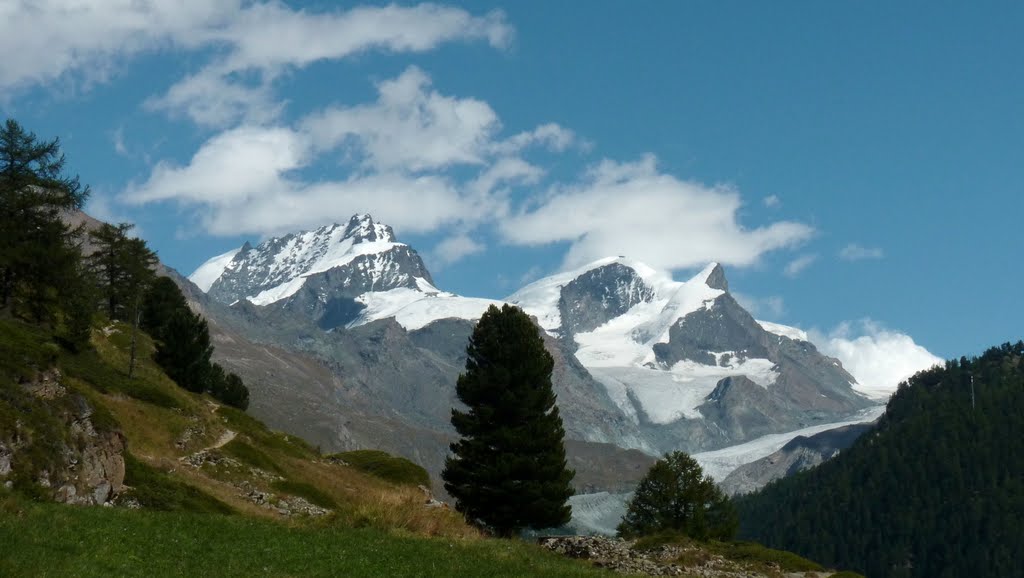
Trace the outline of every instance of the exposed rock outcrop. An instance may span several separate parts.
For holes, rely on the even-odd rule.
[[[85,398],[64,386],[59,369],[50,369],[39,373],[35,378],[20,385],[21,389],[29,395],[36,415],[31,424],[17,421],[0,442],[0,481],[15,483],[15,477],[23,484],[29,484],[58,502],[76,504],[107,504],[124,488],[125,468],[125,438],[119,431],[106,427],[98,427],[94,421],[94,410]]]

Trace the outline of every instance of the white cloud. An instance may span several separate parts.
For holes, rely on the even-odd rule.
[[[856,322],[844,322],[826,335],[816,331],[810,331],[811,340],[825,354],[838,358],[859,383],[854,388],[873,398],[886,398],[896,390],[897,385],[919,371],[944,362],[917,343],[907,334],[888,329],[869,319],[864,319]]]
[[[442,95],[431,87],[429,76],[412,66],[396,78],[378,83],[379,97],[372,103],[344,108],[333,107],[300,119],[294,126],[243,125],[214,135],[184,164],[164,161],[157,163],[145,180],[127,187],[120,198],[131,205],[169,200],[195,210],[203,230],[214,235],[273,234],[347,218],[354,212],[368,212],[406,233],[420,233],[456,225],[467,231],[481,223],[500,219],[509,213],[510,187],[537,183],[545,171],[515,155],[496,138],[501,125],[496,113],[484,102]],[[538,143],[554,147],[571,141],[571,133],[545,124],[521,139],[521,146]],[[303,170],[332,157],[349,170],[343,178],[311,180],[303,177]],[[483,249],[456,235],[439,249],[445,263]],[[449,175],[457,167],[459,179]]]
[[[851,261],[855,261],[869,259],[880,259],[884,257],[884,253],[881,248],[873,247],[864,247],[855,243],[851,243],[842,248],[839,253],[839,257],[844,260]]]
[[[513,154],[532,146],[541,146],[551,151],[560,152],[564,151],[574,144],[579,145],[584,148],[588,147],[587,143],[580,142],[574,132],[555,123],[548,123],[539,126],[533,130],[519,133],[502,142],[494,144],[494,151],[500,154]]]
[[[206,126],[225,126],[241,121],[249,123],[265,123],[274,120],[283,111],[284,104],[275,100],[269,83],[252,86],[230,81],[207,68],[196,74],[188,76],[171,87],[166,94],[146,100],[143,106],[148,110],[165,111],[174,116],[186,116],[198,124]]]
[[[202,30],[226,25],[242,8],[239,1],[213,2],[206,0],[182,0],[174,2],[155,0],[16,0],[0,3],[0,54],[19,56],[0,59],[0,93],[19,88],[52,82],[68,74],[80,75],[87,79],[100,80],[109,74],[109,70],[125,59],[140,53],[180,45],[193,45]]]
[[[482,17],[474,16],[461,9],[426,3],[408,7],[392,5],[377,7],[359,7],[345,11],[317,12],[291,9],[279,2],[256,3],[240,11],[230,25],[205,31],[202,38],[210,44],[228,46],[227,54],[210,62],[199,73],[172,86],[166,95],[151,102],[153,106],[186,114],[201,124],[222,126],[239,118],[251,121],[281,108],[268,96],[273,82],[281,73],[320,61],[341,59],[370,50],[393,52],[421,52],[433,49],[442,43],[457,40],[485,40],[495,47],[506,47],[514,35],[502,12],[494,11]],[[237,79],[239,75],[253,73],[260,79],[255,87]],[[393,90],[416,90],[411,86],[396,86]]]
[[[481,253],[485,250],[485,246],[471,238],[466,234],[456,234],[456,235],[448,237],[436,245],[432,253],[433,261],[443,267],[460,260],[468,256]]]
[[[362,163],[376,170],[405,170],[418,171],[443,168],[459,164],[484,164],[486,149],[500,126],[497,114],[484,102],[470,98],[460,99],[442,95],[430,89],[430,79],[421,69],[410,67],[398,77],[378,84],[379,99],[373,104],[350,107],[335,107],[307,118],[303,129],[310,134],[317,148],[326,151],[343,144],[350,144],[349,149],[362,157]]]
[[[804,254],[790,261],[784,268],[784,275],[791,277],[796,277],[815,262],[818,257],[816,254]]]
[[[783,316],[786,312],[784,299],[780,296],[773,296],[759,297],[731,291],[732,295],[741,306],[754,316],[758,318],[777,319]]]
[[[605,160],[589,170],[581,182],[554,188],[535,201],[534,205],[502,223],[501,230],[506,240],[514,244],[535,245],[564,241],[572,243],[564,265],[573,266],[609,255],[624,254],[661,268],[677,269],[703,265],[712,260],[731,265],[744,266],[752,264],[765,252],[798,245],[812,236],[814,230],[806,224],[783,221],[752,229],[745,228],[738,222],[737,212],[741,205],[740,196],[735,190],[723,187],[711,187],[684,181],[658,171],[654,156],[648,155],[636,162],[626,163]]]
[[[762,201],[765,207],[770,208],[778,208],[781,204],[781,199],[775,194],[764,197]]]
[[[222,124],[236,118],[252,118],[248,111],[240,113],[237,108],[252,104],[263,112],[274,110],[259,93],[282,72],[319,61],[339,59],[370,50],[394,52],[422,52],[454,40],[483,40],[496,47],[508,46],[514,33],[500,10],[477,17],[462,9],[427,3],[411,6],[358,7],[347,10],[297,10],[277,1],[198,0],[10,0],[0,4],[0,53],[19,57],[0,59],[0,93],[70,77],[102,81],[121,63],[142,53],[164,50],[191,51],[210,50],[199,72],[180,81],[163,97],[151,101],[152,106],[186,113],[202,124]],[[237,80],[237,73],[257,72],[262,81],[256,89]]]
[[[310,158],[308,144],[301,135],[284,128],[239,127],[219,134],[207,141],[195,154],[187,166],[176,166],[163,160],[154,167],[148,180],[140,185],[131,186],[122,197],[126,200],[138,204],[155,201],[174,200],[185,203],[196,203],[225,206],[246,202],[291,187],[285,176],[287,172],[305,165]]]
[[[484,39],[497,48],[508,46],[513,34],[502,12],[494,11],[482,17],[476,17],[461,9],[427,3],[406,7],[396,5],[359,7],[344,11],[321,11],[293,10],[278,2],[256,3],[241,11],[229,26],[208,31],[207,40],[228,44],[232,49],[222,65],[225,70],[270,69],[286,66],[304,66],[317,61],[337,59],[369,50],[379,50],[395,52],[421,52],[430,50],[446,41]]]

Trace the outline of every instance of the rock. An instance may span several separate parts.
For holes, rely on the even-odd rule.
[[[112,489],[111,485],[107,480],[103,480],[93,489],[92,496],[95,504],[105,504],[111,495]]]
[[[66,394],[66,389],[61,383],[61,374],[60,370],[56,368],[43,371],[39,374],[36,379],[29,383],[22,385],[25,389],[35,396],[44,399],[54,399],[62,397]]]
[[[8,475],[12,472],[12,464],[13,452],[0,440],[0,477],[4,477]]]

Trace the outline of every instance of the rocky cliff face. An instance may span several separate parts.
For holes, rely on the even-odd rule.
[[[619,263],[612,264],[587,271],[564,285],[561,290],[558,303],[558,308],[561,315],[563,329],[569,335],[591,331],[626,312],[639,303],[651,301],[654,297],[654,292],[634,270]]]
[[[125,473],[125,440],[120,432],[94,423],[94,410],[83,396],[66,389],[59,371],[53,369],[41,372],[35,378],[18,386],[26,395],[21,404],[32,416],[32,420],[18,420],[0,429],[0,483],[33,487],[58,502],[89,505],[109,503],[123,488]]]

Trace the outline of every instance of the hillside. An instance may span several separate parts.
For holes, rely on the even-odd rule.
[[[221,576],[280,575],[419,576],[485,575],[492,576],[600,576],[608,573],[566,556],[586,558],[601,566],[610,564],[602,558],[553,547],[561,556],[525,542],[485,538],[445,505],[431,499],[420,484],[429,483],[426,472],[406,460],[375,451],[357,451],[324,456],[301,440],[271,430],[241,411],[179,388],[151,360],[153,342],[142,334],[136,378],[128,379],[122,369],[128,361],[127,326],[116,322],[94,330],[91,349],[75,354],[61,349],[46,330],[11,319],[0,319],[0,542],[5,546],[0,575],[198,575],[215,568]],[[741,570],[748,576],[767,576],[794,557],[761,548],[715,546],[713,551],[696,544],[685,550],[629,554],[629,544],[618,547],[623,572],[641,566],[650,572],[690,566],[710,577]],[[818,567],[803,561],[801,570]],[[815,570],[806,576],[828,576]]]
[[[1019,442],[1024,436],[1024,341],[987,350],[981,357],[948,361],[945,366],[918,373],[894,395],[878,425],[835,458],[814,469],[781,480],[738,502],[742,523],[741,534],[774,547],[785,548],[823,562],[852,568],[871,576],[1024,576],[1024,563],[1019,554],[1024,548],[1024,447]]]

